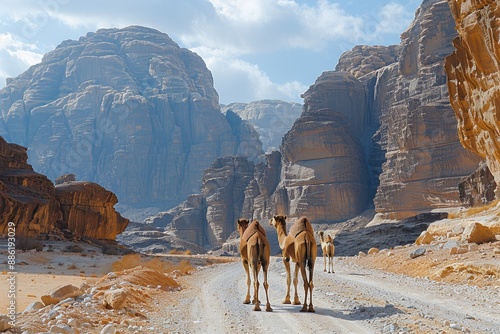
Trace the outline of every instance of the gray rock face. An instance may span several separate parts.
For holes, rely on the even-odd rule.
[[[285,136],[281,147],[283,160],[279,190],[282,196],[276,196],[277,207],[283,207],[287,216],[298,217],[305,215],[316,221],[340,221],[349,218],[363,210],[367,206],[368,185],[366,164],[361,140],[367,124],[367,110],[364,85],[347,72],[339,72],[329,71],[322,74],[304,94],[304,112]]]
[[[219,109],[217,93],[214,88],[212,77],[201,58],[189,50],[181,48],[165,34],[149,28],[134,26],[121,29],[104,29],[88,34],[77,41],[69,40],[62,43],[53,51],[45,55],[42,61],[11,81],[0,93],[1,127],[8,140],[27,146],[34,169],[53,179],[63,174],[74,173],[81,179],[94,181],[115,192],[122,203],[132,205],[150,205],[160,202],[162,207],[170,207],[184,199],[190,194],[200,192],[202,173],[215,158],[243,152],[253,157],[261,153],[259,143],[247,140],[242,148],[230,125]]]
[[[458,204],[458,184],[463,176],[467,176],[475,170],[480,158],[462,147],[457,134],[457,122],[450,104],[444,67],[444,57],[453,51],[452,40],[456,36],[455,25],[446,1],[428,0],[423,2],[411,26],[402,34],[401,51],[397,62],[372,73],[365,79],[368,90],[372,92],[373,108],[380,113],[380,128],[378,142],[385,152],[385,159],[379,179],[380,183],[374,201],[376,210],[382,217],[396,219],[408,217],[436,208],[454,206]]]
[[[233,103],[223,106],[222,109],[225,113],[230,110],[237,114],[244,120],[251,122],[260,136],[260,140],[263,146],[263,150],[267,153],[278,150],[281,144],[283,135],[290,130],[293,124],[302,112],[302,105],[298,103],[293,103],[276,100],[261,100],[248,103]]]

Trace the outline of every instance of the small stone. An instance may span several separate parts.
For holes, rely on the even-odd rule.
[[[100,334],[115,334],[116,332],[116,328],[111,324],[107,324],[100,332]]]
[[[425,254],[426,250],[425,248],[418,248],[416,249],[409,254],[410,258],[412,259],[416,258]]]
[[[369,249],[367,254],[369,255],[379,253],[379,249],[374,247],[373,247]]]

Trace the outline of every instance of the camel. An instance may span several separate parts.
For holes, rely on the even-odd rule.
[[[286,270],[286,274],[287,292],[282,304],[290,304],[290,285],[291,281],[290,268],[290,260],[296,263],[293,283],[295,292],[293,304],[300,305],[297,291],[298,277],[299,269],[304,283],[304,303],[301,312],[315,312],[313,305],[312,291],[314,286],[313,279],[314,266],[317,253],[317,248],[313,230],[310,222],[307,217],[300,217],[292,226],[288,235],[286,231],[286,216],[278,215],[270,219],[270,224],[276,228],[279,244],[282,251],[283,262]],[[309,292],[310,300],[309,307],[307,304],[307,298]],[[309,278],[306,272],[306,265],[309,271]]]
[[[266,305],[266,311],[271,312],[272,310],[269,300],[268,291],[268,287],[269,287],[267,279],[268,268],[270,261],[270,245],[264,229],[257,220],[249,224],[249,220],[245,219],[238,219],[238,230],[240,237],[240,252],[242,263],[246,273],[247,279],[247,293],[243,304],[250,304],[250,292],[251,278],[250,271],[253,277],[254,294],[252,302],[254,305],[253,311],[261,311],[260,304],[260,300],[258,299],[259,287],[258,275],[261,267],[263,268],[264,281],[263,285],[265,290],[267,302]]]
[[[327,261],[328,259],[328,273],[334,273],[333,266],[333,259],[335,248],[333,242],[333,238],[329,235],[327,235],[325,239],[324,235],[324,231],[320,231],[319,233],[320,237],[322,253],[323,253],[324,265],[324,272],[326,272]]]

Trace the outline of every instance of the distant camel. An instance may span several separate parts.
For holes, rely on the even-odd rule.
[[[265,232],[264,228],[260,225],[258,221],[254,221],[250,224],[248,219],[238,219],[238,230],[240,237],[240,246],[239,248],[243,266],[245,270],[247,278],[247,293],[243,304],[250,304],[250,288],[251,282],[250,269],[253,276],[254,294],[252,302],[255,305],[253,311],[261,311],[260,302],[258,298],[259,286],[258,275],[261,267],[262,267],[264,276],[264,281],[263,285],[265,290],[267,303],[266,304],[266,311],[270,312],[272,309],[270,305],[268,294],[268,287],[267,276],[270,259],[270,245]]]
[[[335,248],[333,242],[333,238],[329,235],[327,235],[325,239],[324,237],[324,233],[325,232],[321,231],[319,233],[320,237],[322,253],[323,253],[324,265],[324,272],[326,272],[327,261],[328,259],[328,273],[334,273],[333,266],[333,260]]]
[[[293,304],[298,306],[300,303],[297,292],[298,276],[298,271],[300,270],[304,284],[304,293],[305,293],[303,306],[300,312],[315,312],[313,305],[312,291],[314,286],[313,279],[314,266],[317,253],[317,248],[311,223],[306,217],[299,218],[292,226],[288,235],[286,231],[286,216],[278,215],[270,219],[270,224],[276,228],[279,244],[282,251],[282,256],[286,271],[287,294],[283,302],[285,304],[290,304],[290,284],[291,280],[290,269],[290,260],[296,263],[293,284],[294,284],[295,294]],[[308,291],[310,295],[310,303],[308,308],[307,301]],[[306,264],[309,270],[309,278],[307,277],[306,268]]]

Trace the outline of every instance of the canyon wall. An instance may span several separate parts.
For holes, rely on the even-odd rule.
[[[380,140],[380,145],[385,152],[386,161],[383,163],[379,186],[374,201],[376,210],[382,217],[396,219],[404,218],[434,209],[458,205],[458,184],[463,177],[467,176],[477,168],[479,160],[478,156],[463,148],[458,138],[456,121],[449,100],[444,67],[444,57],[454,51],[451,42],[456,35],[455,26],[446,1],[426,0],[417,11],[415,20],[401,36],[400,54],[397,62],[377,71],[370,76],[373,92],[373,100],[380,113],[382,134]]]
[[[247,123],[238,123],[234,129],[221,112],[211,73],[198,55],[179,46],[165,34],[150,28],[133,26],[120,29],[102,29],[75,40],[64,41],[54,50],[46,54],[41,63],[35,65],[19,76],[8,81],[7,86],[0,91],[0,132],[7,140],[29,147],[30,161],[35,170],[54,180],[62,174],[73,173],[80,179],[96,182],[116,193],[121,203],[138,206],[155,206],[169,208],[185,199],[188,195],[200,191],[203,172],[217,157],[243,154],[253,159],[263,152],[257,136]]]
[[[456,25],[458,35],[453,42],[455,49],[453,53],[446,58],[446,70],[451,103],[458,121],[458,131],[461,142],[467,148],[485,159],[489,172],[482,174],[483,165],[478,171],[478,175],[487,176],[490,171],[494,179],[484,186],[488,189],[494,186],[495,198],[500,198],[500,190],[496,186],[500,181],[500,64],[500,7],[498,2],[493,0],[448,0]],[[481,197],[472,202],[482,203],[485,197]],[[478,181],[486,179],[479,176]]]

